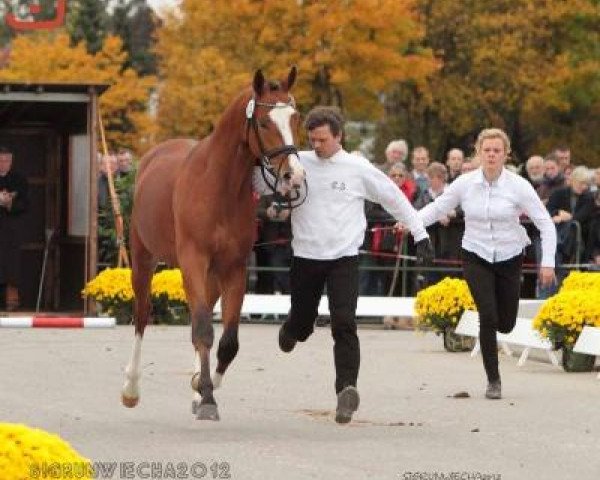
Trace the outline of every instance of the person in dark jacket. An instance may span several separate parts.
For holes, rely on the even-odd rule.
[[[22,227],[22,217],[28,206],[28,186],[26,178],[12,169],[13,159],[12,151],[0,146],[0,284],[5,286],[6,297],[5,301],[7,311],[13,311],[19,307],[20,261],[20,254]]]
[[[553,220],[557,227],[558,241],[557,251],[561,261],[567,261],[572,257],[577,247],[574,232],[573,222],[579,223],[583,240],[587,238],[590,223],[596,208],[593,195],[589,191],[591,176],[589,170],[582,166],[574,169],[571,176],[571,185],[555,190],[551,195],[547,204],[547,208]]]

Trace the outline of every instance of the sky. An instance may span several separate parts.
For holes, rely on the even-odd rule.
[[[177,4],[181,0],[147,0],[149,5],[155,9],[155,10],[159,10],[162,8],[168,7],[172,7]]]

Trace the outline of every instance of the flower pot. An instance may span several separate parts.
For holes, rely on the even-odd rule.
[[[563,367],[566,372],[591,372],[595,364],[596,356],[573,352],[572,347],[562,346],[562,363]]]
[[[477,340],[473,337],[469,337],[461,335],[455,333],[454,327],[446,327],[443,333],[444,343],[444,347],[447,351],[452,352],[460,352],[471,351],[474,347]]]

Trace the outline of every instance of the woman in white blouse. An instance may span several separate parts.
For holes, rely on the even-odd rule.
[[[520,217],[524,212],[541,232],[542,260],[538,277],[539,283],[545,287],[555,282],[554,263],[556,244],[556,230],[548,213],[535,191],[527,181],[503,167],[510,152],[510,141],[505,132],[499,129],[485,129],[478,136],[475,147],[476,155],[481,162],[481,168],[460,176],[434,201],[418,212],[426,226],[434,223],[460,205],[464,211],[465,227],[462,245],[464,275],[479,312],[480,324],[480,343],[484,366],[488,381],[486,397],[492,399],[501,399],[501,381],[499,376],[496,332],[509,333],[514,327],[518,310],[523,249],[531,243],[520,221]]]

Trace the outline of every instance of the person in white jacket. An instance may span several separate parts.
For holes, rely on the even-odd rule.
[[[358,294],[358,251],[363,242],[367,223],[364,212],[364,200],[381,204],[390,214],[409,228],[416,241],[417,256],[422,263],[432,258],[433,250],[423,223],[400,189],[381,171],[364,158],[347,152],[342,147],[343,117],[336,107],[316,107],[307,115],[305,126],[313,150],[299,152],[299,160],[306,172],[307,194],[304,203],[293,209],[291,215],[293,256],[290,270],[291,308],[287,319],[279,331],[279,345],[282,351],[290,352],[298,341],[303,342],[313,333],[319,301],[326,286],[330,310],[336,374],[335,389],[337,396],[336,422],[344,424],[350,421],[359,404],[359,395],[356,388],[360,361],[360,351],[355,316]],[[255,185],[261,181],[259,173],[255,178]]]

